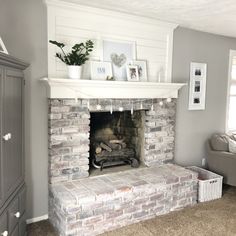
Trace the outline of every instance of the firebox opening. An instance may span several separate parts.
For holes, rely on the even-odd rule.
[[[130,111],[114,112],[111,114],[108,112],[91,112],[90,129],[90,174],[94,171],[102,171],[112,167],[111,171],[119,171],[123,169],[132,168],[136,168],[140,166],[142,160],[144,136],[143,111],[134,111],[133,116]]]

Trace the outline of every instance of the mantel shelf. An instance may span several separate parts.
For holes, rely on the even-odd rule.
[[[50,78],[42,78],[41,80],[46,84],[47,88],[47,94],[48,98],[64,98],[103,99],[109,98],[114,99],[130,99],[153,98],[178,98],[178,90],[186,84],[182,83],[169,83],[147,82],[139,82],[117,81],[108,81],[86,80],[74,80],[70,79]]]

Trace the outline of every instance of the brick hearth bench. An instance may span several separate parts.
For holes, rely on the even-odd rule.
[[[137,169],[99,176],[92,177],[66,183],[54,184],[50,186],[49,213],[49,219],[61,236],[75,235],[80,236],[88,236],[97,235],[107,231],[144,220],[195,204],[197,199],[197,174],[180,166],[169,164],[161,166]]]

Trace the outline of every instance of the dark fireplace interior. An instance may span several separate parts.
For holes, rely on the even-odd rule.
[[[99,169],[101,171],[108,168],[120,166],[129,166],[133,168],[139,167],[141,160],[143,144],[144,135],[142,115],[142,111],[134,111],[134,114],[132,116],[130,111],[125,111],[121,112],[114,112],[111,114],[108,112],[91,112],[90,129],[90,172],[95,169]]]

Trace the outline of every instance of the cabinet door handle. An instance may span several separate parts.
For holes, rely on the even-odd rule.
[[[11,139],[12,136],[11,133],[8,133],[3,136],[3,140],[7,141]]]
[[[18,212],[14,214],[16,218],[20,218],[21,215],[20,212]]]
[[[4,236],[8,236],[8,231],[5,231],[0,235]]]

